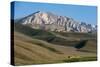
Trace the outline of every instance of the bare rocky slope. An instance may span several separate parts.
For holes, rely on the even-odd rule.
[[[96,32],[97,30],[97,26],[96,25],[86,24],[85,22],[81,22],[77,21],[72,18],[64,16],[59,16],[54,14],[50,12],[44,12],[38,11],[25,17],[20,19],[21,20],[16,21],[25,25],[27,25],[33,28],[38,29],[48,30],[52,31],[56,31],[61,32],[59,31],[67,32],[65,31],[70,32],[70,31],[73,32],[85,32],[83,33],[92,32]]]

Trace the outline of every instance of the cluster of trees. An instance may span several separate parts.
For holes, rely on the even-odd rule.
[[[88,40],[82,40],[77,44],[76,43],[75,48],[78,50],[84,47],[86,44]]]

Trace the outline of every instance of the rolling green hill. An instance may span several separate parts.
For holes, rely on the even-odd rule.
[[[65,39],[61,36],[62,37],[56,36],[57,35],[52,32],[48,31],[47,31],[36,29],[30,28],[32,27],[25,26],[21,24],[15,24],[15,30],[29,36],[33,38],[43,40],[47,42],[54,43],[52,44],[62,45],[67,46],[65,45],[69,46],[73,46],[73,44],[80,42],[76,40],[75,42],[75,38],[74,40],[70,39],[70,40]]]
[[[15,61],[15,65],[21,65],[34,64],[38,64],[53,63],[68,62],[85,61],[90,61],[97,60],[96,55],[97,57],[97,45],[96,36],[95,36],[91,34],[87,34],[87,36],[85,32],[85,34],[81,33],[77,33],[76,37],[74,33],[67,33],[65,34],[64,32],[64,36],[60,31],[59,33],[57,32],[43,31],[45,30],[34,29],[30,28],[30,27],[15,23],[14,30],[14,48],[15,56],[14,54]],[[81,38],[89,40],[87,41],[85,46],[78,51],[76,50],[75,45],[76,45],[83,39]],[[90,37],[93,36],[92,38]],[[86,38],[87,37],[89,38]]]

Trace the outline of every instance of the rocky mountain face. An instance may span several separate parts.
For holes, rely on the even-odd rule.
[[[24,25],[27,25],[33,28],[38,29],[47,30],[52,31],[63,32],[67,32],[65,31],[70,32],[82,32],[86,33],[91,32],[96,32],[97,30],[97,26],[94,26],[90,24],[86,24],[85,22],[80,22],[76,21],[72,18],[71,18],[64,16],[59,16],[49,12],[42,12],[38,11],[34,13],[19,20],[18,22]]]

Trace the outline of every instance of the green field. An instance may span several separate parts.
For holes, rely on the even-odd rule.
[[[41,30],[35,29],[33,29],[27,26],[24,26],[20,24],[15,24],[14,29],[14,48],[15,56],[14,54],[15,61],[15,65],[20,65],[37,64],[42,64],[57,63],[68,62],[72,62],[89,61],[93,61],[97,60],[97,39],[96,34],[88,33],[80,33],[68,32],[70,33],[66,32],[53,32]],[[75,45],[77,45],[81,41],[83,40],[87,40],[87,41],[84,47],[77,51],[76,47],[75,49]]]

